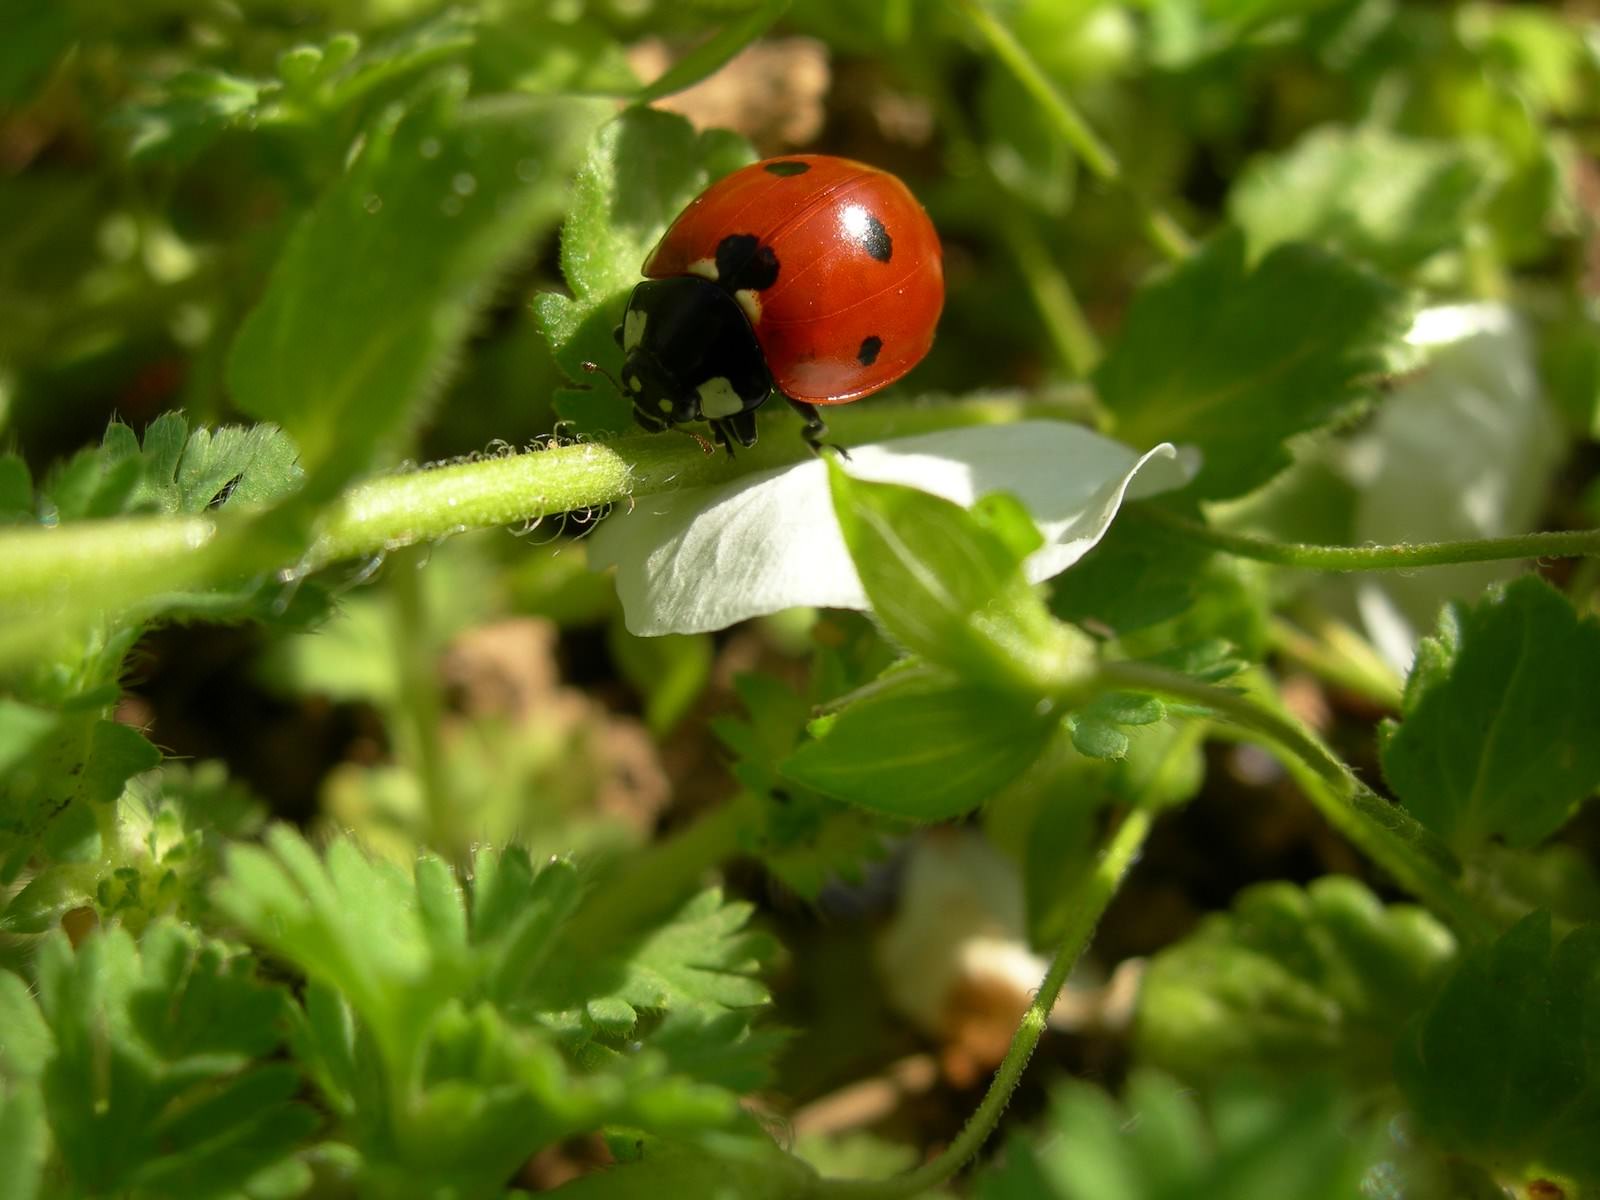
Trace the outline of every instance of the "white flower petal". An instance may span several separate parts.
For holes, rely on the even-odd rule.
[[[648,496],[604,522],[589,541],[589,562],[597,569],[614,565],[628,630],[644,636],[717,630],[749,618],[799,606],[864,609],[869,606],[835,520],[824,463],[811,460],[786,467],[752,474],[718,487],[689,489]],[[967,427],[852,448],[844,469],[859,479],[907,484],[967,506],[990,492],[1005,491],[1017,497],[1033,516],[1047,542],[1024,565],[1030,581],[1049,579],[1077,561],[1102,537],[1125,496],[1144,496],[1185,484],[1198,468],[1197,456],[1164,443],[1141,457],[1127,446],[1067,423],[1032,421],[1004,425]]]

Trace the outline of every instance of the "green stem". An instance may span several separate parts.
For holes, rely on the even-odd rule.
[[[1070,374],[1076,378],[1087,378],[1102,357],[1101,346],[1065,276],[1056,264],[1049,248],[1039,236],[1030,218],[1019,216],[1000,222],[999,228],[1032,296],[1054,348]]]
[[[1388,710],[1398,711],[1402,701],[1403,681],[1366,641],[1348,627],[1330,618],[1313,616],[1314,627],[1309,631],[1284,618],[1275,616],[1269,621],[1268,636],[1273,649],[1290,661],[1309,671],[1324,682],[1364,698]]]
[[[1600,556],[1600,529],[1533,533],[1493,538],[1367,546],[1336,546],[1285,542],[1223,531],[1153,505],[1136,505],[1123,510],[1137,519],[1159,524],[1233,555],[1294,568],[1329,571],[1404,570],[1430,566],[1537,558],[1582,557]]]
[[[1356,777],[1352,770],[1299,722],[1241,691],[1215,686],[1158,666],[1136,662],[1112,662],[1101,665],[1098,684],[1104,689],[1141,691],[1204,706],[1288,757],[1284,760],[1313,803],[1333,827],[1468,940],[1481,940],[1491,933],[1490,924],[1455,885],[1461,869],[1451,852],[1404,810],[1377,795]]]
[[[1088,946],[1093,933],[1148,836],[1154,815],[1147,809],[1134,809],[1123,819],[1091,873],[1080,884],[1067,908],[1071,921],[1044,978],[1017,1031],[980,1105],[942,1155],[903,1175],[880,1181],[821,1179],[815,1187],[814,1195],[862,1200],[894,1200],[915,1196],[948,1180],[969,1162],[994,1130],[1047,1026],[1049,1015],[1070,972]]]
[[[394,604],[392,630],[392,652],[396,658],[401,685],[399,729],[406,730],[429,821],[428,845],[441,850],[452,845],[447,835],[454,810],[440,732],[443,709],[432,633],[421,572],[425,559],[415,551],[400,556],[388,577]]]
[[[278,571],[296,577],[343,559],[362,559],[470,529],[510,525],[598,507],[665,490],[726,482],[744,473],[796,461],[807,453],[800,439],[780,425],[739,458],[707,454],[682,434],[624,437],[608,443],[584,443],[376,477],[353,486],[327,508],[308,541],[290,543],[256,534],[249,514],[162,517],[136,516],[0,529],[0,663],[34,659],[41,645],[76,633],[84,622],[105,618],[141,620],[161,609],[163,596]],[[988,397],[955,405],[873,404],[829,415],[837,437],[847,445],[964,426],[1007,423],[1026,417],[1082,416],[1081,402],[1072,408],[1007,397]]]
[[[1180,261],[1192,251],[1192,242],[1175,220],[1134,189],[1115,153],[1097,134],[1068,98],[1059,90],[1011,31],[977,0],[955,0],[997,57],[1038,104],[1089,171],[1104,182],[1122,190],[1135,205],[1148,240],[1171,261]]]

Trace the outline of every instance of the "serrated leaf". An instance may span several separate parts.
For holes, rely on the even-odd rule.
[[[1344,876],[1325,876],[1304,889],[1280,883],[1254,885],[1239,895],[1230,913],[1209,916],[1196,932],[1153,957],[1142,984],[1136,1020],[1136,1040],[1143,1059],[1189,1078],[1215,1078],[1244,1067],[1263,1072],[1293,1074],[1325,1069],[1341,1073],[1357,1086],[1381,1086],[1388,1077],[1394,1046],[1406,1022],[1428,999],[1454,958],[1455,940],[1427,911],[1408,905],[1383,905],[1363,884]]]
[[[559,1200],[655,1200],[661,1196],[704,1197],[708,1200],[782,1200],[786,1197],[810,1194],[818,1185],[816,1174],[804,1162],[778,1148],[765,1133],[748,1129],[740,1139],[723,1139],[713,1149],[687,1141],[629,1136],[629,1153],[613,1166],[588,1174],[552,1190],[551,1195]]]
[[[640,280],[644,260],[674,217],[709,183],[754,159],[748,143],[722,130],[698,134],[683,117],[634,106],[600,129],[571,188],[571,202],[561,234],[561,266],[571,297],[547,291],[536,298],[533,309],[559,363],[570,379],[583,380],[582,361],[614,364],[618,351],[611,334],[620,324],[627,296]],[[607,387],[586,387],[557,395],[556,410],[580,432],[599,432],[632,427],[632,404]]]
[[[900,680],[842,710],[818,739],[803,746],[780,765],[783,778],[878,814],[916,821],[944,820],[976,809],[1027,770],[1049,744],[1060,714],[1041,710],[1035,699],[921,675]]]
[[[242,326],[229,357],[228,380],[235,400],[245,411],[280,424],[294,439],[311,480],[309,499],[322,499],[371,461],[380,446],[408,433],[421,418],[497,278],[527,251],[528,241],[556,218],[564,198],[559,182],[600,113],[590,102],[562,99],[488,103],[460,102],[461,79],[405,110],[393,110],[367,134],[360,156],[299,224],[280,257],[264,297]]]
[[[844,539],[874,613],[894,638],[914,653],[968,680],[1037,696],[1062,687],[1088,667],[1091,652],[1084,636],[1055,623],[1021,571],[1022,554],[955,503],[913,488],[851,479],[830,457],[829,474],[834,510]]]
[[[1553,943],[1549,914],[1536,911],[1492,944],[1468,953],[1433,1002],[1408,1031],[1395,1060],[1396,1077],[1422,1128],[1447,1148],[1513,1177],[1534,1170],[1572,1176],[1586,1187],[1600,1179],[1600,1141],[1593,1136],[1600,1118],[1600,927],[1586,926]]]
[[[1329,254],[1303,245],[1281,245],[1252,267],[1247,267],[1243,236],[1231,231],[1213,238],[1196,255],[1144,287],[1136,297],[1123,330],[1095,375],[1098,391],[1116,419],[1116,435],[1137,446],[1166,440],[1198,446],[1205,460],[1190,492],[1203,500],[1237,496],[1266,482],[1291,462],[1285,442],[1296,435],[1323,428],[1349,414],[1388,363],[1404,329],[1405,297],[1382,279]]]
[[[282,1064],[258,1065],[278,1043],[284,992],[255,982],[247,960],[230,955],[181,926],[163,921],[148,929],[141,948],[116,928],[91,935],[75,955],[60,932],[41,943],[38,999],[54,1042],[41,1079],[52,1132],[63,1161],[79,1188],[89,1193],[152,1192],[177,1198],[213,1196],[240,1187],[260,1170],[281,1162],[318,1123],[314,1113],[293,1101],[299,1086],[297,1073]]]
[[[591,567],[618,566],[617,584],[629,630],[644,635],[715,630],[750,617],[802,606],[866,609],[870,603],[835,520],[826,465],[814,459],[794,466],[750,473],[722,486],[676,489],[608,518],[588,541]],[[1026,421],[1011,424],[957,429],[853,447],[848,468],[851,478],[908,485],[967,507],[991,493],[1005,490],[1019,499],[1046,542],[1025,559],[1024,574],[1036,584],[1076,563],[1105,533],[1124,500],[1181,486],[1190,476],[1194,460],[1166,445],[1139,456],[1127,447],[1064,422]],[[1011,518],[998,518],[992,535],[1007,545]]]
[[[1370,1131],[1352,1126],[1349,1108],[1327,1089],[1307,1085],[1280,1097],[1262,1091],[1259,1085],[1231,1084],[1216,1091],[1203,1106],[1193,1092],[1155,1071],[1138,1071],[1130,1078],[1122,1104],[1089,1083],[1071,1082],[1055,1089],[1044,1135],[1035,1145],[1014,1136],[999,1163],[979,1175],[975,1194],[982,1200],[1274,1200],[1290,1196],[1305,1200],[1340,1200],[1357,1194],[1377,1141]]]
[[[1453,845],[1465,849],[1497,835],[1520,847],[1535,844],[1563,825],[1575,806],[1600,786],[1600,692],[1593,684],[1600,675],[1600,622],[1579,619],[1568,601],[1538,577],[1526,576],[1472,607],[1447,610],[1438,638],[1429,640],[1408,683],[1402,722],[1386,726],[1381,746],[1384,775],[1409,812]]]
[[[1255,164],[1235,184],[1229,198],[1229,214],[1247,235],[1253,257],[1287,241],[1313,241],[1393,273],[1410,270],[1435,253],[1462,242],[1470,222],[1490,196],[1499,178],[1494,160],[1473,144],[1410,138],[1370,125],[1355,129],[1331,125],[1311,131],[1285,153]]]

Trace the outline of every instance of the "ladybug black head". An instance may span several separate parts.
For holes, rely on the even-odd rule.
[[[772,379],[750,323],[732,295],[707,279],[689,276],[647,281],[634,288],[618,337],[625,354],[620,380],[635,409],[636,420],[646,429],[656,430],[701,419],[711,421],[720,434],[725,427],[747,446],[754,438],[754,421],[745,416],[761,404],[772,391]]]

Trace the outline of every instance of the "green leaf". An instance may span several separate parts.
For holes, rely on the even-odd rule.
[[[0,525],[31,522],[35,519],[33,492],[30,473],[26,463],[18,454],[0,454]]]
[[[1334,1094],[1312,1085],[1278,1097],[1256,1085],[1237,1083],[1218,1089],[1203,1107],[1191,1091],[1157,1072],[1139,1071],[1130,1078],[1122,1105],[1090,1083],[1072,1082],[1059,1086],[1053,1094],[1044,1137],[1035,1146],[1013,1137],[998,1165],[980,1174],[975,1193],[980,1200],[1276,1200],[1340,1200],[1357,1194],[1376,1145],[1375,1136],[1353,1124],[1352,1116]]]
[[[740,1139],[720,1139],[714,1151],[693,1143],[673,1139],[629,1137],[627,1153],[616,1165],[586,1175],[553,1190],[550,1195],[561,1200],[656,1200],[660,1197],[703,1197],[707,1200],[784,1200],[788,1197],[807,1195],[820,1188],[815,1172],[801,1160],[777,1147],[764,1132],[749,1129]]]
[[[454,76],[408,109],[393,108],[368,132],[360,156],[300,223],[280,256],[264,298],[242,326],[230,355],[227,380],[240,408],[284,426],[298,447],[310,478],[308,499],[321,500],[372,460],[378,449],[408,435],[421,419],[498,277],[527,253],[528,243],[558,215],[563,198],[561,180],[600,113],[594,104],[574,100],[460,101],[464,81]]]
[[[1054,621],[1021,570],[1022,557],[1039,543],[1023,548],[950,501],[909,487],[850,479],[830,457],[829,470],[834,507],[844,539],[876,616],[896,639],[913,652],[975,683],[1012,689],[1035,698],[1069,686],[1088,666],[1088,639]]]
[[[561,241],[561,266],[571,297],[547,291],[534,300],[535,315],[561,366],[572,380],[585,379],[581,362],[615,363],[618,352],[612,333],[620,325],[627,296],[640,280],[644,261],[668,225],[689,202],[711,182],[754,158],[746,142],[722,130],[697,134],[684,118],[635,106],[601,128],[573,184]],[[608,386],[585,387],[557,394],[556,411],[580,432],[613,431],[632,427],[632,405]]]
[[[89,713],[49,713],[14,703],[0,709],[0,847],[0,863],[16,863],[37,845],[55,860],[85,861],[99,848],[97,817],[118,800],[129,778],[160,763],[160,752],[137,731]],[[13,757],[9,770],[4,769],[4,758]]]
[[[34,1200],[40,1194],[49,1148],[49,1138],[42,1098],[36,1085],[14,1083],[0,1076],[0,1162],[5,1164],[5,1171],[0,1173],[0,1200]]]
[[[1324,252],[1302,245],[1279,246],[1253,267],[1247,267],[1243,236],[1231,231],[1214,238],[1191,258],[1145,287],[1136,296],[1123,331],[1096,374],[1097,389],[1116,420],[1116,436],[1136,446],[1167,440],[1199,446],[1205,461],[1189,493],[1205,500],[1237,496],[1264,483],[1291,462],[1286,440],[1345,418],[1362,398],[1369,382],[1384,370],[1405,326],[1405,297],[1381,279]]]
[[[1436,253],[1461,244],[1469,226],[1499,181],[1493,158],[1471,143],[1408,138],[1371,125],[1353,129],[1330,125],[1310,132],[1285,154],[1255,164],[1235,185],[1229,197],[1229,214],[1247,236],[1253,259],[1285,241],[1314,241],[1391,273],[1411,270]]]
[[[633,98],[636,104],[644,104],[692,86],[722,67],[739,52],[766,32],[790,7],[791,0],[759,0],[754,7],[736,17],[677,60],[658,78],[638,91]]]
[[[1423,1130],[1449,1149],[1513,1177],[1531,1172],[1573,1176],[1586,1188],[1600,1180],[1600,1141],[1593,1136],[1600,1114],[1600,927],[1585,926],[1553,944],[1549,914],[1540,911],[1525,918],[1492,945],[1470,951],[1408,1033],[1395,1059],[1395,1075]]]
[[[160,155],[191,156],[230,129],[267,130],[328,125],[330,137],[338,136],[338,125],[331,119],[381,87],[466,53],[474,44],[474,19],[461,9],[450,9],[364,51],[357,35],[337,32],[320,45],[300,44],[279,54],[277,79],[253,79],[210,68],[187,70],[167,81],[158,97],[126,106],[118,115],[119,122],[132,130],[128,154],[136,160]]]
[[[258,1063],[278,1046],[285,993],[255,982],[248,963],[174,923],[153,924],[138,948],[126,932],[114,928],[93,934],[74,955],[64,934],[53,934],[40,945],[38,1002],[53,1035],[53,1052],[41,1076],[55,1144],[79,1189],[92,1194],[146,1192],[179,1198],[215,1196],[241,1187],[259,1171],[282,1162],[318,1123],[314,1113],[294,1101],[300,1078],[286,1064]]]
[[[736,676],[734,685],[749,715],[747,720],[730,717],[713,719],[710,728],[736,758],[731,773],[757,800],[762,820],[760,827],[745,832],[740,847],[756,856],[783,884],[808,900],[815,900],[825,884],[836,878],[860,880],[864,863],[883,857],[885,831],[876,819],[859,809],[781,778],[780,767],[803,737],[811,711],[807,699],[777,679],[760,673]]]
[[[59,55],[70,48],[75,33],[73,10],[55,0],[11,0],[6,9],[5,22],[7,35],[0,44],[0,106],[20,105],[55,63]]]
[[[881,815],[917,821],[943,820],[974,810],[1025,772],[1037,759],[1052,738],[1060,716],[1025,696],[910,673],[844,709],[817,739],[801,747],[779,767],[784,778]]]
[[[1341,876],[1325,876],[1303,890],[1287,883],[1256,884],[1238,895],[1231,912],[1209,916],[1197,931],[1153,957],[1142,983],[1136,1020],[1136,1040],[1142,1059],[1188,1078],[1216,1078],[1243,1067],[1269,1073],[1302,1074],[1316,1070],[1335,1070],[1360,1087],[1381,1087],[1388,1078],[1394,1047],[1404,1025],[1429,999],[1454,957],[1454,941],[1448,931],[1423,909],[1405,905],[1383,906],[1361,882]]]
[[[1458,848],[1469,848],[1494,836],[1519,846],[1534,845],[1563,825],[1575,806],[1600,786],[1600,692],[1593,684],[1600,675],[1600,621],[1578,618],[1568,600],[1535,576],[1525,576],[1470,608],[1452,607],[1443,615],[1438,635],[1423,642],[1407,684],[1402,721],[1386,725],[1380,744],[1384,775],[1409,812]]]

